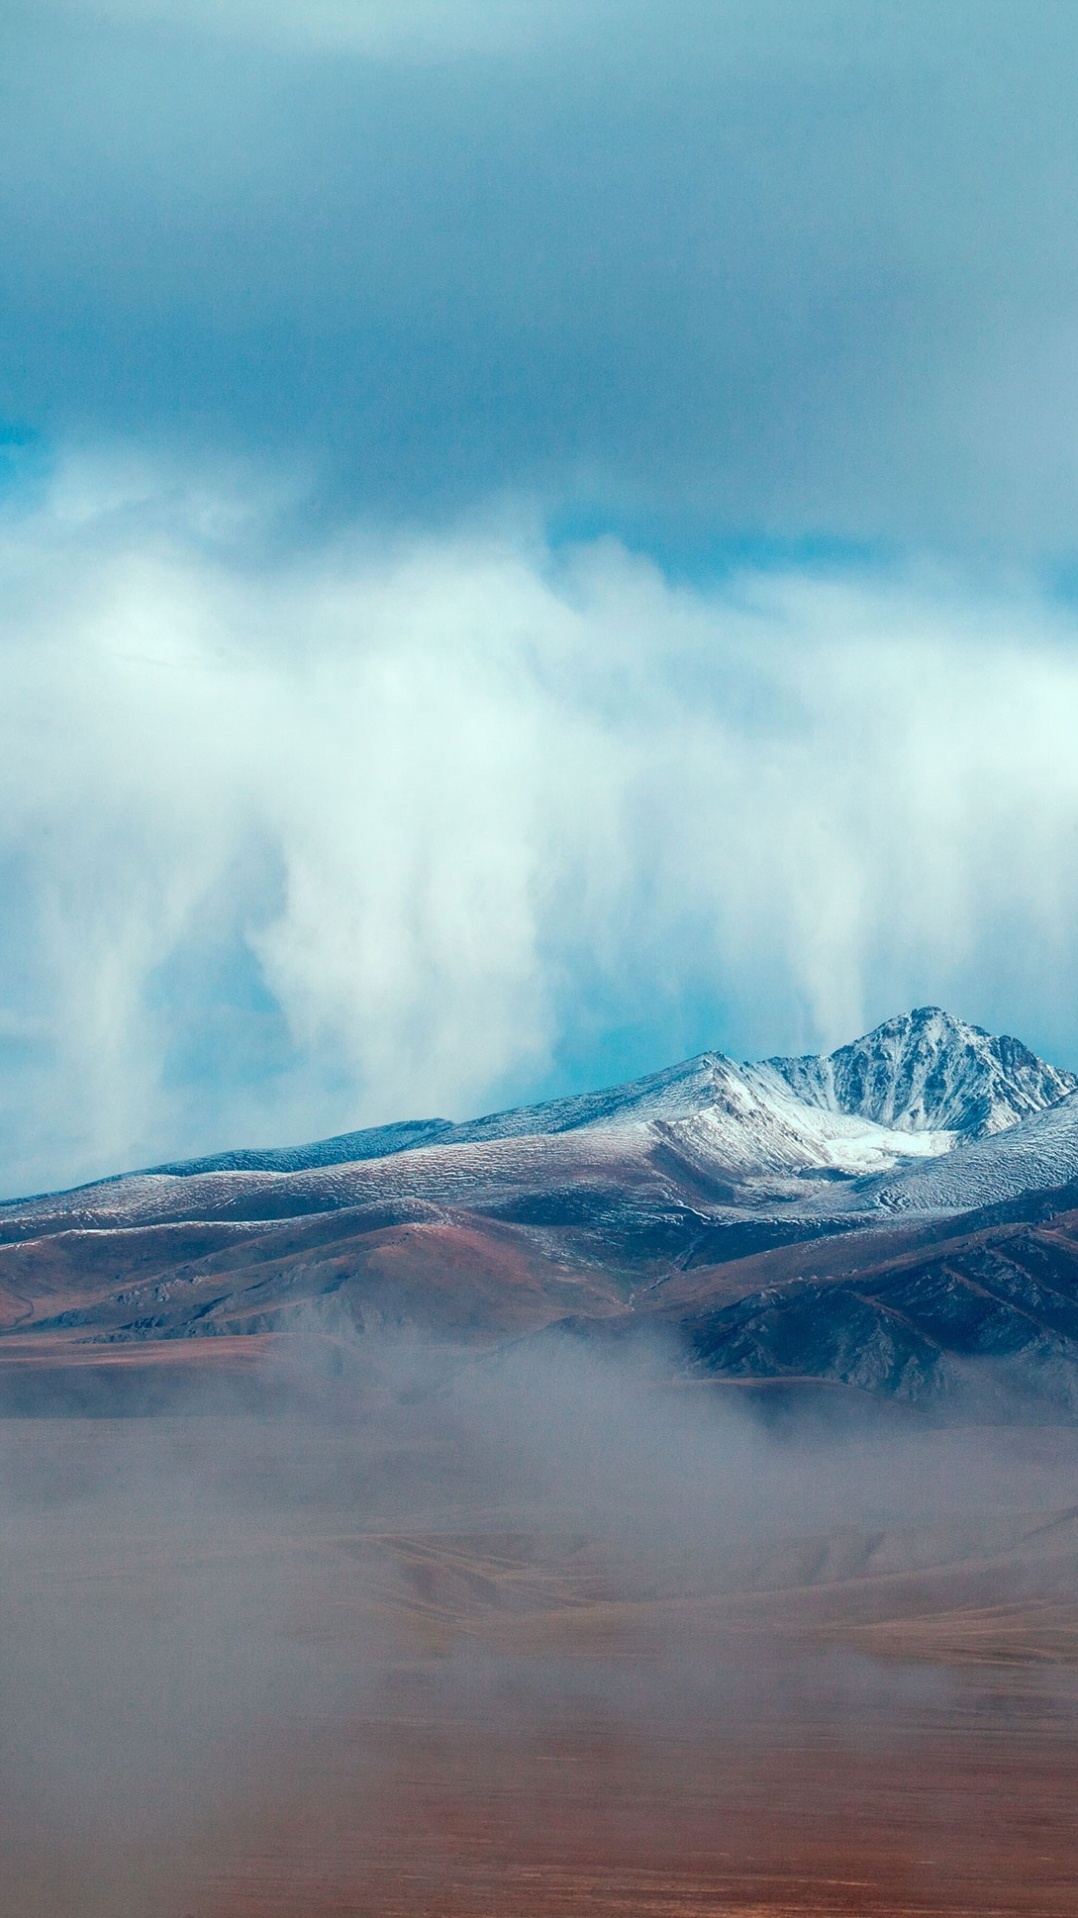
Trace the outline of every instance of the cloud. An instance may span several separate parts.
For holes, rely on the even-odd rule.
[[[22,0],[0,18],[0,214],[6,242],[0,301],[0,415],[68,442],[123,435],[157,447],[305,461],[319,472],[324,512],[450,521],[502,488],[600,509],[615,528],[641,513],[718,534],[825,535],[943,550],[1062,556],[1074,551],[1078,398],[1071,365],[1078,300],[1071,235],[1078,184],[1078,15],[1058,5],[1023,14],[982,4],[865,6],[843,0],[596,5],[284,4],[282,0],[103,0],[66,10]]]
[[[61,471],[45,499],[2,523],[0,673],[0,1045],[5,1053],[5,1185],[51,1184],[188,1149],[282,1139],[413,1114],[461,1115],[546,1084],[597,1081],[709,1042],[758,1051],[847,1039],[870,1018],[931,997],[1078,1053],[1070,990],[1078,928],[1077,660],[1071,621],[1029,593],[977,597],[945,577],[744,572],[709,590],[677,585],[612,540],[552,552],[524,520],[391,540],[357,532],[269,561],[280,498],[219,473],[196,478],[84,462]]]

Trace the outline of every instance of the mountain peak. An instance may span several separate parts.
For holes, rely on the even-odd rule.
[[[949,1131],[978,1139],[1007,1129],[1028,1116],[1053,1105],[1078,1088],[1076,1076],[1049,1065],[1011,1035],[994,1036],[936,1006],[925,1006],[889,1019],[859,1039],[828,1055],[769,1060],[800,1098],[815,1105],[872,1120],[899,1132]]]

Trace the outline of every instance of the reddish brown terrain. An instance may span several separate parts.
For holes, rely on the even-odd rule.
[[[1078,1914],[1078,1091],[1025,1050],[924,1008],[831,1057],[742,1068],[711,1054],[637,1085],[453,1127],[443,1121],[168,1168],[0,1207],[0,1913],[11,1918],[787,1918],[793,1914]],[[913,1134],[939,1126],[947,1151],[905,1151]]]
[[[1006,1036],[998,1039],[935,1008],[918,1008],[824,1058],[774,1059],[752,1067],[709,1053],[633,1083],[464,1122],[414,1121],[290,1148],[234,1151],[0,1205],[0,1406],[26,1407],[35,1380],[57,1400],[96,1410],[151,1376],[157,1405],[201,1368],[218,1380],[251,1372],[235,1340],[289,1340],[314,1328],[491,1349],[559,1327],[595,1345],[649,1341],[678,1376],[793,1386],[808,1379],[827,1392],[966,1410],[971,1396],[1034,1418],[1078,1416],[1078,1092],[1075,1081]],[[213,1341],[222,1352],[196,1358],[179,1347]]]
[[[6,1513],[0,1559],[6,1662],[0,1807],[5,1918],[121,1918],[146,1912],[201,1918],[576,1918],[577,1914],[999,1913],[1054,1918],[1078,1910],[1078,1510],[1062,1502],[1078,1466],[1074,1434],[1053,1429],[769,1439],[739,1416],[603,1376],[582,1408],[577,1376],[471,1378],[431,1398],[421,1367],[407,1383],[384,1376],[313,1418],[229,1416],[7,1420],[0,1435]]]
[[[736,1243],[715,1263],[680,1224],[667,1246],[645,1227],[604,1244],[558,1222],[527,1228],[454,1207],[435,1219],[386,1225],[349,1209],[300,1219],[71,1228],[50,1219],[39,1234],[0,1245],[0,1404],[16,1411],[44,1396],[71,1409],[120,1409],[149,1392],[160,1409],[196,1375],[246,1382],[275,1347],[288,1351],[298,1324],[404,1335],[486,1349],[562,1326],[584,1341],[658,1340],[680,1373],[742,1382],[808,1379],[855,1396],[867,1391],[914,1401],[961,1397],[971,1373],[1031,1404],[1034,1417],[1078,1411],[1078,1214],[1069,1189],[1006,1208],[1018,1217],[976,1214],[872,1223],[738,1253]]]
[[[910,1710],[862,1716],[867,1752],[835,1730],[825,1700],[790,1724],[744,1725],[721,1734],[692,1724],[628,1736],[590,1722],[501,1734],[452,1719],[377,1730],[377,1781],[358,1796],[339,1755],[321,1754],[317,1793],[279,1802],[266,1835],[226,1872],[209,1909],[229,1918],[283,1914],[518,1918],[705,1918],[726,1914],[1012,1913],[1057,1918],[1076,1909],[1073,1783],[1078,1746],[1073,1717],[1061,1732],[1056,1711],[1019,1696],[970,1689],[961,1704],[962,1725],[944,1732]],[[351,1732],[350,1755],[371,1731],[359,1725]]]

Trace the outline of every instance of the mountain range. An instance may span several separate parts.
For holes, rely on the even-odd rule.
[[[305,1147],[225,1152],[0,1206],[0,1384],[63,1371],[89,1376],[125,1360],[166,1369],[199,1354],[263,1350],[300,1325],[414,1333],[449,1347],[488,1350],[521,1338],[649,1341],[675,1375],[771,1392],[806,1388],[939,1407],[983,1403],[1019,1417],[1078,1415],[1078,1077],[932,1006],[897,1017],[831,1054],[744,1064],[711,1052],[627,1085],[455,1124],[437,1118],[354,1132]]]

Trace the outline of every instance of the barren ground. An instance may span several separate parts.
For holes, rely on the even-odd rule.
[[[461,1430],[450,1413],[371,1403],[352,1423],[243,1417],[23,1418],[2,1421],[4,1519],[0,1592],[5,1645],[0,1816],[5,1918],[395,1918],[687,1918],[693,1913],[1078,1914],[1078,1518],[1063,1497],[1078,1457],[1073,1433],[978,1434],[973,1453],[993,1455],[976,1499],[887,1529],[853,1523],[798,1529],[785,1515],[715,1551],[687,1538],[560,1506],[526,1460],[491,1469],[508,1444],[498,1428]],[[917,1440],[927,1474],[948,1437]]]

